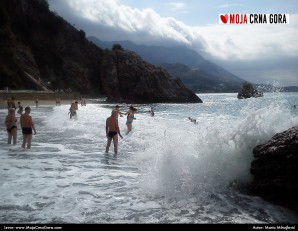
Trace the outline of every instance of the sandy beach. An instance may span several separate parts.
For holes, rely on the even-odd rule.
[[[35,101],[29,100],[16,99],[16,104],[17,106],[17,102],[21,102],[21,104],[24,108],[28,106],[32,107],[36,107]],[[39,100],[39,102],[38,106],[56,106],[56,101],[54,100]],[[60,100],[61,105],[70,105],[73,100]],[[7,107],[7,103],[6,100],[1,100],[0,103],[0,108],[3,108]]]
[[[8,93],[0,92],[0,108],[6,108],[7,106],[7,99],[10,98],[10,100],[13,96],[15,99],[15,103],[21,102],[21,105],[24,107],[28,106],[32,107],[36,107],[35,101],[38,97],[39,106],[56,106],[56,98],[60,98],[60,101],[61,105],[70,105],[72,102],[77,101],[81,104],[81,98],[85,98],[87,97],[83,97],[79,94],[75,93],[68,94],[64,93],[41,92],[27,91],[26,92],[22,91],[14,91]],[[88,103],[92,102],[89,100],[87,100],[87,104]]]

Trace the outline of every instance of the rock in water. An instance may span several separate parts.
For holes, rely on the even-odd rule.
[[[287,207],[296,211],[298,211],[298,125],[282,133],[276,134],[271,140],[264,144],[255,147],[253,151],[255,159],[252,163],[251,168],[251,172],[254,176],[254,179],[251,185],[252,194],[260,196],[266,200],[270,201],[279,205]]]
[[[237,98],[239,99],[243,99],[255,97],[263,97],[263,93],[255,89],[251,83],[245,82],[247,83],[244,83],[242,87],[238,93]]]

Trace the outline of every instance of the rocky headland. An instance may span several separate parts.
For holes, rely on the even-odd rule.
[[[0,91],[8,88],[12,90],[35,90],[52,91],[69,89],[74,92],[92,97],[105,96],[111,101],[121,101],[129,103],[155,103],[160,102],[165,103],[169,102],[182,103],[202,103],[201,99],[193,92],[184,86],[180,80],[174,78],[162,68],[146,62],[135,53],[121,49],[121,46],[114,49],[102,49],[86,39],[85,32],[76,28],[55,13],[50,11],[47,0],[0,0],[0,44],[1,48],[0,55]]]

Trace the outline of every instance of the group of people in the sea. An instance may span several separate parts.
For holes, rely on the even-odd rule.
[[[115,154],[119,153],[118,152],[118,135],[122,138],[119,127],[118,118],[119,117],[127,116],[126,124],[127,128],[126,135],[132,131],[132,124],[135,119],[135,114],[137,110],[134,106],[130,106],[128,112],[121,112],[118,104],[112,111],[111,116],[106,119],[106,134],[107,140],[106,151],[107,153],[113,140]],[[30,149],[31,147],[32,135],[37,133],[31,115],[31,107],[26,107],[24,111],[20,101],[18,103],[18,109],[17,113],[20,114],[20,124],[22,129],[23,139],[22,148]],[[5,119],[5,123],[6,129],[8,133],[8,144],[17,145],[17,124],[16,109],[15,98],[13,97],[7,100],[8,114]],[[72,102],[69,111],[70,119],[77,117],[78,104],[79,104],[77,99],[76,101]],[[60,99],[56,98],[56,106],[61,106]],[[81,102],[81,106],[86,106],[86,101],[84,98]],[[149,113],[154,117],[154,111],[152,107]],[[34,102],[38,108],[38,97]]]
[[[110,146],[113,140],[114,148],[114,153],[117,154],[118,152],[118,136],[123,137],[120,132],[118,117],[126,116],[126,124],[127,128],[126,135],[128,135],[132,130],[133,121],[136,120],[135,114],[138,110],[132,104],[127,112],[120,112],[120,106],[116,105],[113,109],[110,116],[106,119],[106,127],[105,125],[107,141],[106,148],[106,153],[108,153]],[[20,118],[20,124],[22,129],[23,139],[22,147],[25,148],[30,149],[31,147],[32,133],[36,134],[36,130],[30,114],[32,108],[26,107],[24,111],[20,102],[18,102],[18,109],[17,113],[21,115]],[[17,136],[17,119],[15,114],[16,110],[15,98],[13,97],[7,100],[8,114],[5,119],[5,123],[8,134],[8,144],[12,143],[16,146]],[[76,101],[72,102],[69,109],[69,113],[70,119],[78,117],[77,116],[78,105],[79,103],[77,99]],[[155,116],[155,112],[152,106],[148,112],[151,116]],[[197,124],[196,119],[189,117],[187,118],[193,123]],[[56,100],[56,107],[61,105],[59,97]],[[81,105],[86,107],[86,100],[81,99]],[[38,106],[38,97],[35,101],[37,108]]]
[[[20,102],[18,102],[18,108],[17,113],[20,114],[20,124],[22,131],[23,137],[22,148],[25,148],[30,149],[31,147],[32,135],[34,131],[34,136],[36,133],[36,131],[31,115],[30,116],[31,109],[30,107],[26,107],[23,113],[23,108]],[[15,99],[13,96],[12,98],[7,100],[8,114],[5,119],[5,123],[6,129],[8,133],[8,144],[14,143],[12,144],[15,145],[17,144],[17,125],[16,110]]]
[[[132,125],[134,120],[136,120],[135,114],[137,110],[134,106],[130,106],[127,112],[120,112],[120,106],[116,105],[112,111],[111,116],[106,119],[106,127],[105,125],[107,141],[106,148],[106,153],[108,153],[110,146],[113,140],[114,148],[114,153],[117,154],[118,152],[118,136],[123,137],[120,132],[119,124],[118,120],[119,116],[122,117],[125,115],[127,119],[126,122],[127,129],[126,134],[127,136],[132,130]],[[31,149],[32,134],[36,135],[36,130],[30,113],[32,108],[27,107],[23,111],[23,107],[19,101],[17,113],[20,114],[20,124],[22,129],[23,139],[22,148]],[[17,143],[17,119],[15,114],[16,110],[15,98],[13,97],[7,100],[8,114],[5,119],[5,123],[8,134],[8,144],[12,144],[12,141],[15,146]],[[79,104],[77,99],[76,101],[72,102],[69,111],[70,119],[77,117],[78,104]],[[149,111],[148,111],[152,117],[156,115],[152,106]],[[56,98],[56,106],[61,106],[60,98]],[[188,117],[191,122],[198,124],[195,118]],[[86,99],[81,100],[81,105],[86,106]],[[37,108],[38,106],[38,97],[35,101]]]
[[[75,118],[77,118],[77,114],[78,106],[79,103],[77,99],[75,102],[72,102],[70,107],[69,110],[68,114],[70,115],[70,119]],[[86,99],[79,99],[81,102],[81,106],[85,106],[87,105],[86,101],[87,103]],[[58,105],[56,104],[57,106],[59,105],[61,105],[60,101],[60,97],[59,100],[59,104]],[[57,100],[56,98],[56,100],[57,103]]]
[[[106,149],[106,153],[108,153],[110,146],[113,140],[114,148],[114,153],[117,154],[118,152],[118,136],[123,137],[120,132],[118,117],[126,116],[126,124],[127,128],[126,135],[128,135],[132,130],[133,121],[136,120],[135,114],[138,110],[132,104],[127,112],[120,112],[120,106],[116,105],[113,109],[110,116],[106,119],[106,125],[105,127],[107,140]],[[32,133],[36,134],[36,130],[30,114],[32,108],[26,107],[24,111],[20,102],[18,102],[18,109],[17,113],[20,114],[20,124],[22,129],[23,139],[22,147],[25,148],[30,149],[31,147]],[[8,134],[8,144],[12,143],[16,146],[17,136],[17,119],[15,114],[16,110],[15,98],[13,97],[7,100],[8,114],[5,119],[5,123]],[[79,104],[77,99],[76,101],[72,102],[69,111],[70,119],[77,117],[78,104]],[[149,111],[150,115],[155,117],[155,112],[152,106]],[[199,123],[194,118],[188,117],[189,120],[195,124]],[[56,100],[56,106],[61,105],[59,97]],[[81,100],[81,105],[86,107],[86,100]],[[38,98],[35,99],[36,107],[38,107]]]
[[[118,105],[117,104],[113,110],[112,109],[111,116],[106,119],[106,127],[105,125],[106,131],[107,142],[106,149],[106,153],[110,152],[109,151],[110,146],[113,140],[115,154],[119,153],[118,152],[118,136],[123,137],[120,132],[119,124],[118,120],[119,116],[122,117],[126,114],[127,118],[126,124],[127,128],[126,135],[132,131],[132,126],[133,122],[136,118],[135,119],[135,114],[137,110],[134,106],[130,106],[128,111],[124,113],[120,111],[120,106]],[[76,101],[71,103],[69,110],[70,119],[75,118],[77,118],[78,102],[79,101]],[[154,111],[152,107],[151,106],[151,110],[149,112],[153,117],[154,115]],[[81,106],[86,106],[86,100],[82,100]]]
[[[13,97],[7,99],[8,114],[5,119],[5,123],[6,129],[8,133],[8,144],[14,143],[12,145],[17,145],[17,124],[16,111],[20,116],[20,123],[22,131],[23,137],[22,148],[31,149],[32,134],[36,135],[36,131],[31,115],[30,116],[31,108],[26,106],[25,111],[19,101],[16,106],[15,98]],[[132,125],[134,120],[136,120],[135,114],[137,110],[134,106],[130,106],[127,112],[120,112],[120,106],[116,105],[113,109],[110,116],[106,119],[106,125],[105,127],[107,140],[106,149],[106,153],[108,153],[110,146],[113,140],[115,154],[119,153],[118,152],[118,136],[123,137],[120,132],[118,118],[124,115],[127,117],[126,124],[127,128],[126,135],[132,131]],[[77,99],[76,101],[72,102],[69,111],[70,119],[77,117],[78,104],[79,104]],[[195,124],[198,124],[197,119],[188,116],[189,121]],[[151,107],[149,111],[148,111],[152,117],[155,115],[154,109]],[[56,98],[56,106],[61,106],[60,98]],[[80,99],[82,106],[86,106],[86,99]],[[37,96],[34,102],[35,102],[37,109],[39,102]],[[298,105],[295,105],[291,108],[296,109]]]

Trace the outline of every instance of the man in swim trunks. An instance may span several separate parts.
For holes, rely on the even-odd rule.
[[[17,120],[15,116],[15,110],[14,108],[10,108],[7,117],[6,115],[5,124],[7,129],[8,135],[8,144],[11,144],[11,140],[13,139],[13,145],[16,145],[17,143],[17,128],[16,124]]]
[[[31,147],[32,134],[32,130],[34,131],[34,135],[36,134],[36,130],[34,124],[30,115],[31,109],[30,107],[26,107],[25,109],[25,113],[22,114],[20,118],[20,122],[22,130],[23,135],[23,139],[22,148],[25,148],[27,142],[27,149],[30,149]]]
[[[123,138],[121,134],[120,135],[120,130],[118,124],[118,112],[115,110],[113,110],[111,115],[106,121],[106,134],[108,141],[107,139],[106,154],[107,152],[108,154],[111,143],[112,139],[113,140],[114,146],[114,152],[117,156],[118,150],[118,133],[120,137]]]

